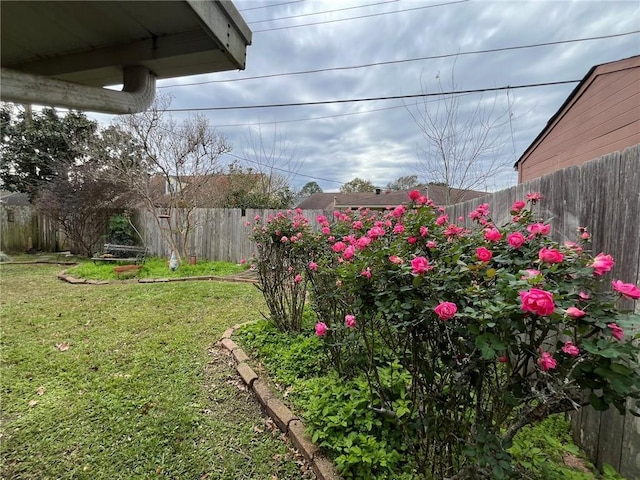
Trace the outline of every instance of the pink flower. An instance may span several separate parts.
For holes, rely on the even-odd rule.
[[[527,204],[523,201],[516,201],[512,206],[510,212],[515,213],[517,213],[521,211],[526,205]]]
[[[428,264],[428,260],[424,257],[415,257],[411,262],[412,270],[414,274],[419,275],[423,274],[432,269],[434,267]]]
[[[583,300],[588,300],[590,299],[590,295],[587,293],[582,291],[578,293],[578,296]]]
[[[562,351],[567,354],[573,356],[578,356],[580,351],[579,348],[570,341],[567,341],[562,348]]]
[[[337,253],[344,251],[346,248],[347,247],[346,244],[341,241],[337,241],[332,247],[332,250]]]
[[[246,259],[242,258],[240,261],[241,266],[242,265],[246,264]]]
[[[620,327],[615,323],[610,323],[606,325],[612,330],[612,334],[616,340],[621,341],[624,339],[624,332],[621,327]]]
[[[499,230],[495,229],[491,228],[493,229],[487,229],[484,234],[485,239],[492,242],[495,242],[500,241],[503,235]]]
[[[410,199],[410,200],[414,201],[418,200],[421,196],[420,192],[417,190],[411,190],[408,195]]]
[[[541,351],[541,355],[537,361],[538,364],[543,371],[548,371],[548,370],[556,368],[557,362],[552,355],[547,352]]]
[[[355,247],[352,245],[350,245],[344,250],[343,257],[346,260],[350,260],[354,257],[355,251]]]
[[[254,221],[256,221],[256,222],[261,220],[261,216],[259,215],[255,215],[254,217]]]
[[[610,255],[604,255],[603,253],[599,253],[594,259],[590,266],[593,268],[595,275],[602,275],[607,272],[611,270],[615,264],[615,263]]]
[[[290,240],[285,236],[282,236],[280,240],[282,243],[286,243]]]
[[[476,249],[476,255],[481,262],[488,262],[492,257],[492,252],[486,248],[484,247],[480,247]]]
[[[586,315],[586,312],[576,307],[571,307],[567,308],[566,313],[569,317],[571,317],[575,319],[580,318]]]
[[[588,232],[584,231],[583,231],[580,236],[580,238],[584,240],[588,240],[590,238],[590,234]]]
[[[507,363],[508,361],[508,357],[504,355],[498,358],[498,361],[501,363]]]
[[[417,237],[413,236],[407,238],[407,242],[410,244],[415,244],[417,241]]]
[[[454,237],[460,235],[464,232],[464,229],[454,224],[450,224],[444,231],[444,235],[448,237]]]
[[[622,295],[628,298],[636,300],[640,298],[640,289],[635,285],[631,283],[624,283],[619,280],[615,280],[617,281],[612,281],[612,285],[614,290],[618,292]]]
[[[401,218],[404,213],[406,209],[406,207],[402,205],[399,206],[398,206],[392,211],[392,215],[396,218]]]
[[[325,226],[321,230],[322,234],[327,235],[329,235],[331,232],[330,228]]]
[[[446,215],[442,215],[437,218],[435,223],[440,226],[442,226],[448,223],[449,219],[448,215],[444,214]]]
[[[510,246],[516,249],[520,248],[526,241],[525,237],[519,232],[515,232],[510,234],[507,236],[507,241]]]
[[[537,192],[533,193],[531,193],[526,195],[527,200],[532,201],[530,202],[534,203],[542,199],[543,197],[541,193]]]
[[[403,264],[405,262],[400,257],[396,255],[393,255],[389,257],[389,261],[394,264],[399,265]]]
[[[308,265],[308,268],[313,271],[317,271],[318,267],[318,264],[316,262],[310,261]]]
[[[522,275],[521,279],[526,280],[537,277],[537,276],[542,275],[540,271],[536,269],[529,269],[525,270],[526,275]]]
[[[533,288],[528,291],[520,291],[521,303],[521,310],[530,312],[544,316],[550,315],[554,310],[555,306],[552,293],[539,289]]]
[[[327,217],[324,215],[317,215],[316,217],[316,221],[320,224],[327,222]]]
[[[450,302],[442,302],[434,308],[434,312],[438,315],[441,320],[445,321],[452,318],[456,315],[457,311],[457,304]]]
[[[294,282],[297,283],[298,283],[302,282],[303,278],[302,275],[298,274],[294,277]]]
[[[353,315],[348,314],[348,315],[345,316],[345,325],[349,328],[355,328],[356,326],[356,317]]]
[[[547,263],[560,263],[564,260],[564,256],[559,250],[551,248],[552,249],[548,249],[544,246],[539,253],[539,258],[542,262]]]
[[[432,240],[426,243],[426,247],[430,249],[437,248],[437,242]]]
[[[419,232],[420,230],[420,236],[423,237],[427,236],[429,234],[429,230],[428,229],[426,226],[420,226]]]
[[[318,322],[315,326],[315,334],[318,336],[324,336],[327,332],[328,328],[326,324],[322,322]]]
[[[378,237],[384,236],[386,232],[385,231],[383,227],[379,226],[375,226],[367,232],[367,236],[371,238],[372,239],[374,239]]]
[[[370,267],[367,267],[361,271],[361,275],[367,278],[367,279],[371,279],[372,277],[372,275]]]
[[[530,234],[535,235],[548,235],[550,232],[551,226],[550,224],[536,223],[527,226],[527,230]]]
[[[565,247],[579,254],[582,253],[583,249],[578,243],[570,241],[565,241],[564,244]]]
[[[355,221],[352,223],[352,227],[354,230],[358,230],[362,229],[363,225],[363,222],[361,221]]]
[[[366,236],[365,236],[358,238],[356,241],[356,248],[360,250],[363,250],[371,243],[372,239]]]
[[[397,224],[393,229],[393,233],[396,234],[400,234],[404,232],[405,230],[404,226],[400,224]]]

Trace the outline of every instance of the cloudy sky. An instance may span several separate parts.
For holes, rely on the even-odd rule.
[[[247,70],[159,81],[162,92],[173,95],[172,109],[265,105],[404,96],[445,91],[476,90],[576,80],[581,80],[592,66],[640,54],[640,2],[605,0],[493,1],[477,0],[397,1],[351,0],[331,1],[239,0],[233,1],[253,32],[253,44],[247,48]],[[341,185],[357,176],[382,187],[401,176],[415,174],[427,181],[422,154],[426,145],[415,116],[426,98],[431,113],[444,104],[441,96],[300,106],[201,111],[233,144],[233,154],[249,161],[246,165],[261,168],[255,163],[268,162],[258,151],[260,143],[278,159],[277,166],[297,190],[309,181],[316,181],[324,191],[337,191]],[[486,187],[494,191],[517,183],[512,166],[575,87],[576,82],[562,85],[518,88],[457,96],[456,122],[462,122],[477,108],[488,119],[503,115],[491,137],[497,149],[491,156],[507,166],[502,174],[491,177]],[[552,42],[566,42],[554,45],[512,49]],[[576,40],[607,36],[612,38],[580,41]],[[501,51],[482,53],[474,52],[497,49]],[[185,113],[173,113],[178,118]]]

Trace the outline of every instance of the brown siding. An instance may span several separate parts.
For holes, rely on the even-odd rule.
[[[572,165],[581,165],[587,161],[612,152],[621,151],[625,148],[640,143],[640,56],[597,67],[574,96],[544,133],[531,145],[518,164],[519,181],[523,182]]]

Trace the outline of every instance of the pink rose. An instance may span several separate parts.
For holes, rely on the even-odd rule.
[[[322,322],[318,322],[315,326],[315,334],[318,336],[324,336],[327,332],[328,328],[326,324]]]
[[[354,315],[351,315],[349,314],[345,316],[345,325],[349,328],[355,328],[356,326],[356,319]]]
[[[287,243],[289,241],[288,237],[284,236],[282,236],[280,240],[281,240],[282,243]]]
[[[491,228],[493,229],[488,229],[486,230],[484,235],[485,239],[492,242],[496,242],[500,240],[503,236],[502,233],[498,231],[500,230],[495,229]]]
[[[603,253],[599,253],[594,259],[590,266],[593,268],[595,275],[602,275],[607,272],[611,270],[615,264],[615,263],[610,255],[604,255]]]
[[[498,358],[498,361],[501,363],[507,363],[508,361],[508,357],[504,355]]]
[[[352,245],[350,245],[344,250],[343,257],[346,260],[350,260],[354,257],[355,253],[355,247]]]
[[[538,277],[541,273],[539,270],[535,269],[528,269],[526,270],[525,271],[525,276],[524,274],[520,279],[527,280]]]
[[[294,282],[297,283],[298,283],[302,282],[303,278],[302,275],[298,274],[294,277]]]
[[[547,263],[560,263],[564,260],[564,256],[559,250],[551,248],[552,249],[548,249],[544,246],[539,253],[539,258],[542,262]]]
[[[354,221],[352,224],[352,228],[355,230],[359,230],[362,229],[363,225],[362,221]]]
[[[426,243],[426,247],[430,249],[437,248],[437,242],[432,240],[431,240]]]
[[[331,232],[330,228],[325,226],[321,230],[322,234],[327,235],[329,235]]]
[[[570,341],[567,341],[563,347],[562,346],[562,351],[567,354],[573,356],[578,356],[580,351],[579,348]]]
[[[372,239],[374,239],[378,237],[384,236],[386,232],[385,231],[383,227],[379,226],[375,226],[367,232],[367,236],[371,238]]]
[[[333,245],[332,250],[337,253],[344,251],[346,248],[347,247],[346,244],[341,241],[338,241]]]
[[[428,235],[429,233],[429,231],[427,227],[425,226],[420,226],[420,233],[421,237],[424,237]]]
[[[569,317],[571,317],[575,319],[580,318],[586,315],[586,312],[576,307],[571,307],[567,308],[566,313]]]
[[[523,234],[519,232],[515,232],[510,234],[507,236],[507,241],[510,246],[516,249],[520,248],[526,241],[526,240]]]
[[[413,236],[407,238],[407,242],[410,244],[415,244],[417,241],[417,237]]]
[[[513,213],[517,213],[521,211],[526,205],[527,204],[523,201],[516,201],[512,206],[510,211]]]
[[[616,340],[621,341],[624,339],[624,332],[622,328],[620,327],[615,323],[610,323],[606,325],[611,329],[612,333],[612,334]]]
[[[396,234],[400,234],[404,232],[405,231],[405,227],[403,225],[399,224],[397,224],[393,229],[393,233]]]
[[[578,293],[578,295],[582,300],[586,300],[585,301],[590,299],[590,295],[586,292],[581,291],[581,292]]]
[[[548,371],[548,370],[556,368],[557,362],[552,355],[547,352],[543,351],[537,362],[540,367],[543,371]]]
[[[246,259],[242,258],[240,261],[241,266],[242,265],[246,264]]]
[[[543,197],[541,193],[537,192],[533,193],[531,193],[526,195],[527,200],[532,201],[530,202],[534,203],[542,199]]]
[[[404,213],[406,209],[407,208],[402,205],[399,206],[398,206],[392,211],[392,215],[396,218],[401,218]]]
[[[527,226],[527,230],[530,234],[535,235],[548,235],[550,232],[551,226],[550,224],[536,223]]]
[[[442,302],[434,308],[435,313],[438,315],[441,320],[445,321],[454,317],[457,311],[457,307],[455,303],[449,302]]]
[[[318,264],[316,262],[310,261],[308,265],[308,268],[313,271],[317,271],[318,267]]]
[[[640,289],[635,285],[631,283],[624,283],[620,280],[612,281],[613,289],[621,294],[626,297],[635,300],[640,299]]]
[[[424,257],[415,257],[411,262],[412,270],[414,274],[419,275],[423,274],[432,269],[434,267],[428,264],[428,260]]]
[[[389,261],[394,264],[399,265],[404,263],[402,259],[400,257],[396,255],[393,255],[389,257]]]
[[[410,200],[414,201],[418,200],[421,196],[420,192],[417,190],[411,190],[408,195],[410,199]]]
[[[371,243],[372,239],[366,236],[365,236],[358,238],[356,242],[356,246],[359,250],[363,250]]]
[[[448,223],[449,219],[448,215],[444,214],[446,215],[442,215],[437,218],[435,223],[440,226],[442,226]]]
[[[488,262],[492,257],[492,252],[486,248],[484,247],[480,247],[476,249],[476,255],[481,262]]]
[[[368,279],[372,279],[372,275],[370,267],[366,267],[368,268],[362,270],[360,274]]]
[[[521,310],[530,312],[545,316],[549,315],[554,312],[555,305],[553,299],[553,293],[539,289],[533,288],[528,291],[520,291],[521,303]]]

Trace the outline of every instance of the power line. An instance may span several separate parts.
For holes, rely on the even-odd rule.
[[[471,0],[458,0],[449,2],[405,9],[388,12],[384,12],[339,19],[316,22],[310,23],[279,27],[253,31],[254,34],[300,27],[312,26],[353,20],[358,19],[374,17],[379,16],[413,11],[442,6],[446,6],[451,5],[469,2]]]
[[[253,105],[237,106],[215,107],[185,108],[167,109],[159,111],[178,112],[201,111],[236,110],[264,108],[305,106],[363,102],[389,100],[416,98],[474,93],[478,93],[539,87],[560,85],[579,82],[582,80],[568,80],[561,81],[510,86],[505,86],[488,88],[441,92],[391,96],[349,99],[291,103]]]
[[[268,166],[269,168],[274,170],[279,171],[297,176],[328,182],[344,185],[345,182],[342,182],[309,175],[303,174],[282,168],[277,167],[273,166]],[[226,153],[226,155],[233,157],[240,160],[255,164],[261,167],[266,166],[258,161],[248,159],[231,153]]]
[[[317,73],[332,71],[339,71],[372,67],[377,66],[396,64],[453,57],[470,55],[491,53],[556,45],[607,39],[631,35],[640,33],[640,30],[633,31],[616,34],[548,42],[497,48],[445,54],[411,58],[400,60],[393,60],[348,66],[334,67],[330,67],[318,69],[299,71],[269,74],[242,78],[223,80],[213,80],[183,84],[179,84],[160,86],[156,88],[166,88],[190,86],[201,85],[213,83],[225,83],[268,78],[283,76]]]
[[[304,1],[305,0],[297,0],[293,1],[289,1],[275,4],[271,4],[262,6],[246,8],[238,10],[240,12],[244,12],[253,10],[269,8],[279,6],[291,4],[300,3]]]
[[[343,11],[363,8],[385,4],[398,2],[400,0],[387,0],[385,1],[368,4],[337,9],[324,11],[301,14],[293,15],[288,16],[254,21],[247,22],[248,25],[260,23],[264,23],[288,19],[304,17],[324,14],[329,13],[334,13]]]
[[[223,124],[213,125],[214,128],[244,127],[258,125],[267,125],[287,123],[295,123],[305,121],[309,121],[343,117],[377,112],[402,108],[406,108],[405,104],[393,106],[346,113],[320,116],[277,121],[257,122],[238,124]],[[463,94],[452,97],[453,98],[459,98],[471,94]],[[428,102],[430,103],[443,100],[444,99],[439,98]]]

